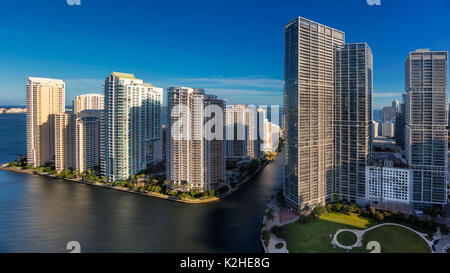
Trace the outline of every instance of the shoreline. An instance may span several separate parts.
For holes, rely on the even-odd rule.
[[[213,197],[209,197],[204,199],[179,199],[176,197],[150,192],[146,192],[148,193],[134,191],[126,188],[120,187],[116,187],[108,185],[98,182],[92,182],[80,179],[61,178],[57,176],[44,173],[38,173],[32,169],[32,171],[19,169],[17,168],[7,167],[8,163],[3,164],[0,166],[0,170],[13,172],[22,174],[40,176],[64,181],[71,182],[88,185],[130,193],[155,198],[187,204],[204,204],[208,203],[215,202],[228,197],[242,189],[246,185],[268,165],[271,161],[265,161],[258,169],[254,174],[246,178],[234,188],[231,189],[227,192],[221,195]]]

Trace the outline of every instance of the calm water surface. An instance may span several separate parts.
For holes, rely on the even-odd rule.
[[[279,155],[276,160],[270,164],[249,184],[239,192],[224,200],[204,205],[188,205],[126,193],[52,179],[0,171],[0,252],[68,252],[65,248],[68,241],[79,241],[83,252],[262,252],[259,237],[260,227],[266,202],[274,192],[281,187],[283,158]],[[0,164],[16,159],[17,154],[26,152],[25,114],[0,114]]]

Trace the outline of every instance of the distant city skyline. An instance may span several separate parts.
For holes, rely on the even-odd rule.
[[[433,50],[448,50],[450,38],[444,35],[433,35],[437,32],[445,33],[446,27],[440,20],[450,12],[450,4],[445,0],[434,1],[432,5],[423,6],[420,1],[383,1],[381,6],[368,6],[365,0],[346,1],[338,4],[334,0],[313,1],[285,1],[291,3],[281,3],[274,1],[243,1],[236,9],[236,4],[225,1],[206,1],[182,2],[176,7],[168,3],[151,3],[139,1],[130,1],[125,5],[120,1],[109,1],[108,5],[95,1],[84,1],[81,6],[68,6],[65,1],[54,2],[24,0],[3,2],[3,10],[21,10],[21,14],[5,13],[0,20],[1,25],[0,35],[7,38],[0,46],[0,101],[2,105],[25,105],[25,82],[27,77],[43,77],[63,79],[66,84],[66,104],[70,105],[75,96],[88,93],[101,93],[105,75],[113,71],[127,71],[139,74],[142,79],[165,90],[172,86],[190,86],[203,89],[224,99],[231,104],[282,104],[283,82],[283,44],[279,43],[283,36],[283,24],[299,15],[345,30],[352,38],[348,42],[367,41],[372,47],[374,58],[374,110],[390,105],[393,99],[401,100],[401,95],[404,91],[404,61],[410,51],[420,48],[429,48]],[[111,37],[124,30],[132,37],[139,37],[138,43],[127,40],[113,42]],[[419,5],[423,16],[412,21],[406,19]],[[124,20],[117,24],[108,14],[122,12]],[[145,21],[149,10],[153,13],[151,19]],[[432,25],[434,32],[427,31]],[[233,14],[232,21],[228,14]]]

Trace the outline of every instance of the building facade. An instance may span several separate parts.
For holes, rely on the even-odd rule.
[[[104,108],[104,95],[100,94],[92,93],[93,94],[88,94],[77,96],[73,101],[73,112],[76,114],[81,112],[85,110],[103,110]]]
[[[74,122],[75,116],[71,113],[59,113],[53,115],[54,129],[55,169],[60,172],[70,168],[71,169],[75,169],[75,133]]]
[[[366,198],[368,201],[385,202],[396,202],[409,204],[410,200],[410,183],[412,174],[411,170],[407,168],[402,168],[378,166],[366,166],[366,181],[367,179],[366,188]]]
[[[225,178],[225,119],[223,113],[225,109],[225,102],[212,95],[206,95],[203,89],[195,89],[187,87],[172,87],[167,90],[168,108],[169,117],[168,115],[166,138],[166,176],[173,190],[188,191],[192,189],[196,189],[202,191],[208,191],[212,189],[216,189],[220,187]],[[217,131],[218,137],[208,138],[205,131],[206,125],[213,117],[210,115],[205,114],[205,109],[212,106],[217,110],[214,114],[214,118],[222,120],[220,126],[216,126],[214,130],[222,130],[222,132]]]
[[[395,137],[396,145],[400,146],[403,149],[405,149],[405,104],[401,102],[400,106],[400,110],[397,114],[396,116],[395,129]]]
[[[26,80],[27,98],[27,163],[35,167],[54,162],[55,157],[54,140],[54,131],[52,119],[52,115],[65,112],[65,85],[64,80],[30,77]]]
[[[334,89],[335,115],[334,125],[335,129],[335,172],[334,193],[342,199],[351,202],[355,202],[359,203],[364,202],[366,195],[366,166],[369,160],[371,145],[372,110],[373,68],[373,59],[371,50],[366,43],[338,45],[335,54],[335,91]]]
[[[406,139],[405,148],[409,163],[413,173],[412,202],[415,208],[434,205],[443,205],[447,203],[447,150],[448,146],[447,131],[447,115],[446,111],[447,103],[448,52],[441,52],[425,50],[418,50],[410,53],[405,63],[405,84],[406,88],[405,101],[405,134]]]
[[[263,156],[263,152],[261,148],[264,126],[265,115],[266,111],[258,107],[258,110],[255,106],[239,105],[227,105],[225,110],[226,144],[226,157],[245,157],[260,158]]]
[[[264,152],[269,153],[275,152],[276,151],[278,147],[281,134],[281,127],[276,124],[272,122],[269,122],[268,119],[265,119],[264,124],[265,129],[264,130],[264,136],[265,134],[263,141]]]
[[[371,128],[372,132],[372,139],[379,137],[379,123],[375,121],[373,121],[372,124]]]
[[[100,135],[102,115],[104,114],[104,110],[85,110],[75,115],[75,168],[82,173],[91,170],[100,171]]]
[[[284,108],[286,120],[286,159],[285,178],[283,189],[286,204],[297,211],[320,204],[325,204],[327,200],[331,200],[333,191],[334,145],[334,130],[333,126],[334,112],[334,48],[345,43],[345,33],[343,32],[303,18],[299,17],[285,25],[284,85]]]
[[[385,106],[382,110],[382,122],[389,121],[395,120],[397,111],[397,108],[390,106],[386,107]]]
[[[382,133],[383,137],[392,138],[394,137],[395,129],[394,122],[390,121],[384,121],[382,127]]]
[[[130,74],[114,72],[105,79],[105,90],[104,129],[101,130],[101,147],[105,150],[101,154],[103,163],[101,166],[102,170],[102,174],[112,181],[124,180],[146,168],[149,163],[160,161],[162,157],[161,122],[162,88],[158,88],[146,83]]]

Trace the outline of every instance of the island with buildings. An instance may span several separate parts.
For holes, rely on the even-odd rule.
[[[20,114],[28,112],[26,108],[12,107],[10,108],[0,108],[0,114]]]
[[[281,128],[274,122],[269,122],[266,108],[243,105],[226,105],[226,101],[214,95],[206,94],[205,90],[186,87],[172,87],[167,90],[168,119],[166,125],[162,126],[163,89],[144,82],[132,74],[113,72],[105,79],[104,94],[91,93],[77,96],[73,101],[73,111],[67,111],[64,102],[66,85],[63,80],[31,77],[26,80],[27,103],[27,154],[18,156],[17,161],[5,164],[0,168],[23,173],[41,175],[187,203],[204,203],[218,200],[237,191],[268,164],[280,149]]]

